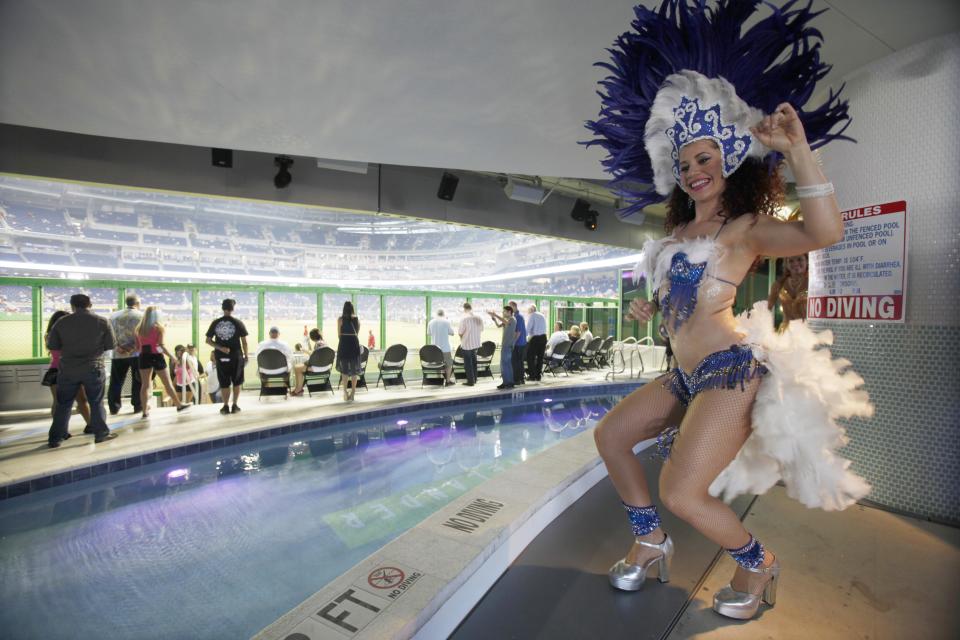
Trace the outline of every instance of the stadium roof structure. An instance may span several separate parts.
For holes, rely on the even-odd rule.
[[[605,273],[611,281],[618,268],[635,264],[637,254],[629,249],[463,225],[378,214],[295,205],[0,175],[0,273],[5,275],[88,278],[137,278],[352,287],[483,288],[506,282],[533,282],[544,288],[560,277]]]

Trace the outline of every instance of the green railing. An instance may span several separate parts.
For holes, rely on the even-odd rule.
[[[462,303],[468,300],[484,319],[484,338],[499,342],[499,332],[483,311],[490,309],[500,310],[508,300],[516,300],[524,307],[533,302],[548,317],[550,331],[556,319],[588,322],[596,336],[616,333],[619,313],[616,299],[557,295],[513,294],[433,290],[355,289],[301,286],[185,283],[156,281],[82,280],[0,277],[0,364],[45,362],[47,353],[43,341],[46,322],[56,309],[68,310],[69,294],[82,292],[90,295],[96,312],[104,315],[123,306],[127,293],[138,293],[142,308],[158,304],[166,331],[166,346],[191,343],[197,345],[202,363],[210,356],[204,343],[206,326],[220,314],[220,302],[225,296],[239,300],[235,315],[247,324],[250,352],[272,326],[279,326],[282,338],[292,345],[301,340],[304,330],[318,327],[329,345],[336,347],[335,322],[345,300],[352,300],[361,321],[361,340],[365,345],[372,331],[377,349],[399,342],[409,348],[408,363],[417,369],[416,351],[427,342],[426,324],[441,304],[448,318],[456,324],[462,312]]]

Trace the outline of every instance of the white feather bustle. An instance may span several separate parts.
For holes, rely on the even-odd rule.
[[[791,322],[783,334],[775,332],[772,315],[764,302],[757,302],[751,311],[738,316],[739,328],[746,335],[744,342],[752,347],[756,356],[770,371],[762,380],[752,411],[752,432],[734,460],[722,471],[709,488],[710,494],[728,501],[744,493],[763,494],[782,478],[789,496],[807,506],[828,510],[842,510],[868,494],[871,485],[849,469],[851,462],[836,454],[835,450],[847,442],[843,428],[836,423],[837,418],[870,417],[875,409],[862,389],[863,379],[849,368],[850,361],[832,358],[828,347],[833,339],[830,331],[815,333],[804,322]]]
[[[672,157],[673,143],[665,132],[674,126],[675,118],[674,113],[685,95],[688,99],[698,98],[704,109],[718,103],[721,113],[721,122],[725,125],[735,125],[738,136],[749,136],[751,141],[747,157],[763,158],[770,151],[749,133],[749,127],[761,122],[764,115],[759,109],[752,108],[737,95],[734,86],[722,77],[710,78],[691,70],[683,70],[666,78],[654,99],[645,129],[644,140],[654,173],[654,183],[657,193],[667,197],[677,183],[673,172],[674,162]]]

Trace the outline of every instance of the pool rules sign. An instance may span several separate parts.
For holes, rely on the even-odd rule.
[[[904,322],[906,269],[907,221],[905,200],[843,211],[844,239],[837,244],[810,254],[807,318],[865,322]]]

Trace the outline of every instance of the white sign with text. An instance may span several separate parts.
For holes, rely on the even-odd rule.
[[[905,299],[907,230],[906,201],[897,201],[843,211],[844,237],[839,243],[810,254],[807,318],[867,322],[904,322]]]

